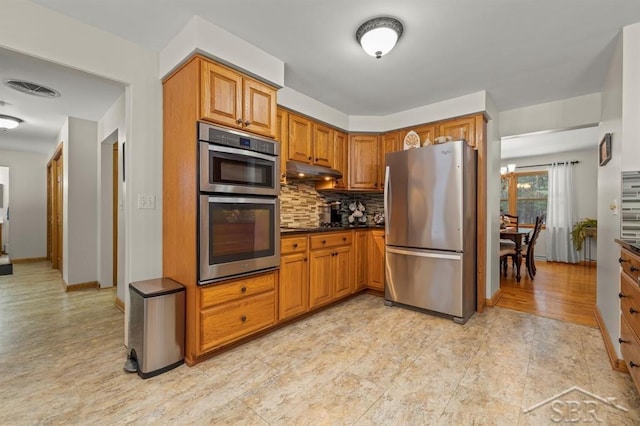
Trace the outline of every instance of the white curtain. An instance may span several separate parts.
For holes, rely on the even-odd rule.
[[[578,263],[579,255],[573,246],[570,234],[574,223],[577,221],[575,207],[575,196],[572,166],[568,161],[563,163],[553,163],[548,171],[548,200],[546,222],[546,254],[547,260],[569,263]]]

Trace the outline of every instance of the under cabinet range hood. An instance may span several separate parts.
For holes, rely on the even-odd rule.
[[[295,161],[287,161],[286,166],[286,176],[291,179],[308,180],[317,180],[338,179],[342,178],[342,174],[340,171],[330,168],[322,166],[303,163]]]

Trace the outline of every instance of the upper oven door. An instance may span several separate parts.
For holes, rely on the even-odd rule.
[[[279,196],[280,184],[278,177],[279,171],[279,157],[243,149],[203,142],[199,142],[200,146],[200,192],[247,194],[256,195]]]

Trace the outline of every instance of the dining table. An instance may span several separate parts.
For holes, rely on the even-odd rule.
[[[512,240],[515,244],[514,250],[515,254],[514,266],[516,270],[516,281],[519,283],[521,279],[520,269],[522,260],[522,245],[528,243],[529,236],[532,229],[509,227],[500,229],[500,240]]]

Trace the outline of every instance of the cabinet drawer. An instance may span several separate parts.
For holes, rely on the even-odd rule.
[[[201,293],[201,302],[200,307],[203,308],[223,303],[240,298],[255,295],[275,288],[275,273],[269,273],[267,274],[235,280],[230,282],[202,288]]]
[[[624,361],[632,377],[637,389],[640,391],[640,342],[638,342],[637,337],[632,330],[631,327],[623,316],[621,320],[621,338],[620,347]],[[632,361],[636,367],[631,366]]]
[[[307,239],[306,235],[301,237],[289,237],[281,239],[281,254],[287,254],[301,252],[305,252],[307,248]]]
[[[640,277],[640,258],[632,254],[626,250],[621,250],[619,261],[622,268],[624,272],[630,276],[636,283],[640,282],[638,280]]]
[[[318,235],[314,235],[310,236],[310,243],[311,249],[315,249],[331,247],[342,245],[347,245],[352,244],[352,232],[342,232],[340,233],[325,233]]]
[[[622,312],[622,316],[626,319],[628,323],[637,334],[640,334],[640,289],[625,273],[621,274],[620,308]]]
[[[214,307],[201,311],[200,323],[201,327],[201,351],[204,352],[219,346],[233,341],[274,324],[275,320],[275,291],[265,293],[218,305]]]

